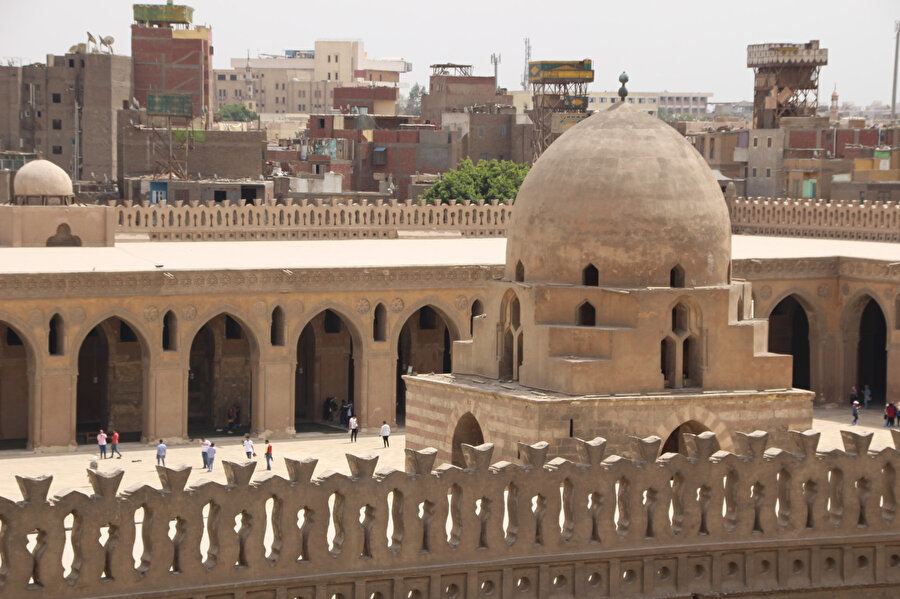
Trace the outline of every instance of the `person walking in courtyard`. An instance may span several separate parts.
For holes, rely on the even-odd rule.
[[[389,438],[391,430],[389,425],[384,420],[381,429],[381,434],[383,441],[383,447],[389,447]]]
[[[272,445],[268,439],[265,440],[266,446],[266,450],[265,455],[267,467],[267,471],[272,469],[273,449]]]
[[[869,409],[869,405],[871,398],[872,393],[871,392],[869,385],[864,385],[863,396],[863,403],[864,409]]]
[[[358,419],[356,415],[352,415],[349,419],[350,442],[356,442],[358,433],[359,426]]]
[[[203,468],[208,468],[208,457],[207,459],[208,450],[211,444],[211,442],[205,438],[201,437],[200,441],[201,449],[203,464]]]
[[[118,448],[119,438],[119,434],[117,430],[113,430],[111,438],[111,443],[109,457],[112,458],[114,454],[118,454],[116,459],[121,459],[122,455]]]
[[[885,409],[886,421],[886,427],[893,428],[896,420],[897,412],[896,406],[892,403],[888,403]]]
[[[859,409],[859,401],[854,401],[852,404],[852,410],[853,420],[850,424],[855,426],[858,425]]]
[[[253,446],[253,442],[249,434],[245,436],[243,443],[244,450],[248,459],[251,459],[252,457],[256,457]]]
[[[215,443],[211,443],[207,451],[207,472],[213,472],[213,466],[216,453]]]
[[[167,448],[162,439],[160,439],[157,448],[156,454],[157,462],[157,466],[161,466],[166,467],[165,460]]]
[[[97,441],[99,449],[101,459],[105,459],[107,456],[107,436],[102,428],[97,435]]]

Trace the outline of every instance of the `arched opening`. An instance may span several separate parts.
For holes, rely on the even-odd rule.
[[[769,317],[768,351],[773,353],[790,354],[793,358],[793,371],[792,384],[794,388],[811,389],[810,364],[809,320],[806,311],[792,294],[779,302],[772,311]]]
[[[452,439],[452,448],[451,463],[456,466],[461,467],[465,467],[465,463],[462,452],[462,444],[477,446],[484,443],[484,437],[480,426],[477,420],[471,413],[467,412],[460,419],[455,427]]]
[[[661,454],[670,453],[679,453],[687,456],[686,445],[684,439],[684,434],[690,434],[697,435],[710,430],[699,422],[691,420],[679,425],[668,437],[662,447]],[[714,445],[717,452],[719,448],[718,442]]]
[[[517,297],[514,297],[510,303],[509,314],[509,324],[514,328],[518,328],[520,325],[520,303]]]
[[[672,331],[676,333],[683,333],[689,329],[689,312],[686,306],[680,303],[672,308]]]
[[[590,264],[584,268],[582,275],[582,284],[585,286],[599,286],[599,270],[592,264]]]
[[[868,385],[872,393],[872,400],[879,402],[885,401],[886,391],[887,359],[886,342],[886,320],[880,307],[874,299],[870,299],[866,304],[860,317],[857,359],[857,387],[862,395],[864,387]]]
[[[514,339],[512,331],[508,329],[503,336],[503,350],[499,366],[499,378],[507,380],[513,379],[513,366],[514,344]]]
[[[683,368],[682,379],[684,387],[702,387],[702,380],[700,374],[700,362],[699,339],[693,336],[684,339],[683,343],[682,364]]]
[[[744,309],[744,303],[743,298],[744,297],[740,296],[737,301],[736,314],[736,320],[740,321],[744,319],[743,315]]]
[[[49,323],[48,342],[48,354],[58,356],[64,355],[65,347],[65,336],[64,323],[61,315],[55,314],[51,319]]]
[[[188,434],[192,437],[209,435],[215,431],[224,431],[236,434],[252,430],[252,341],[244,327],[234,318],[226,314],[220,314],[204,324],[194,337],[190,352],[190,366],[188,376]]]
[[[661,361],[661,372],[664,378],[664,385],[667,389],[675,387],[676,352],[674,340],[668,337],[661,341],[661,347],[660,351]]]
[[[679,265],[675,265],[670,271],[670,287],[675,288],[683,288],[685,285],[685,276],[684,269]]]
[[[406,398],[406,386],[401,376],[416,373],[443,373],[450,372],[453,335],[444,316],[431,306],[423,306],[408,318],[401,329],[398,339],[396,373],[397,373],[395,415],[397,424],[402,426],[405,422]]]
[[[516,379],[518,379],[518,372],[519,372],[524,360],[524,332],[519,332],[517,339],[516,364]]]
[[[177,351],[177,320],[174,312],[170,310],[165,315],[163,319],[162,342],[162,347],[164,351]]]
[[[302,331],[297,344],[297,371],[295,385],[295,429],[304,430],[304,422],[322,422],[332,425],[346,425],[350,414],[361,411],[361,406],[355,405],[356,366],[358,359],[356,353],[358,344],[354,342],[355,334],[339,314],[331,310],[324,310],[311,319]]]
[[[0,322],[0,449],[22,449],[27,447],[29,431],[29,386],[28,365],[30,348],[25,345],[24,337],[4,322]]]
[[[580,326],[588,326],[592,327],[596,325],[596,311],[594,307],[591,303],[586,301],[577,307],[577,324]]]
[[[480,300],[476,300],[471,304],[470,317],[470,335],[472,335],[474,331],[474,319],[477,317],[485,314],[483,304]]]
[[[515,272],[515,280],[518,282],[524,282],[525,278],[525,271],[523,263],[519,260],[516,265]]]
[[[76,433],[78,443],[87,441],[84,433],[95,432],[102,428],[108,432],[114,430],[119,432],[121,441],[140,441],[143,424],[143,399],[144,348],[134,329],[118,318],[113,317],[106,320],[91,329],[82,342],[78,354],[78,374],[76,388]]]
[[[385,306],[380,303],[375,308],[373,322],[373,341],[382,342],[387,339],[387,314]]]
[[[273,309],[270,322],[270,342],[272,346],[284,346],[285,342],[285,317],[283,309],[279,306]]]

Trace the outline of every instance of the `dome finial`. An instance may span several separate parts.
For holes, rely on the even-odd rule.
[[[624,70],[617,80],[622,84],[618,91],[618,95],[623,103],[628,94],[628,91],[625,85],[630,79]]]

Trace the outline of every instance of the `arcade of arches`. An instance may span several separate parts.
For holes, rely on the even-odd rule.
[[[276,438],[290,436],[305,422],[322,422],[326,397],[338,404],[351,402],[363,428],[404,422],[405,396],[402,374],[451,371],[453,341],[468,337],[473,316],[480,309],[477,294],[481,280],[491,275],[491,269],[477,266],[458,268],[469,287],[455,281],[427,287],[404,289],[336,289],[297,293],[250,293],[232,289],[226,294],[155,293],[148,296],[103,293],[112,289],[100,284],[92,297],[35,298],[25,301],[0,298],[0,448],[63,448],[94,441],[91,435],[100,429],[117,430],[124,441],[162,439],[174,443],[224,428]]]

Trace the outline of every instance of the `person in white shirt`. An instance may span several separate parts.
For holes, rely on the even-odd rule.
[[[211,444],[211,442],[205,438],[201,438],[200,441],[202,456],[203,464],[203,468],[208,468],[208,461],[207,456],[208,450]]]
[[[161,466],[165,467],[165,460],[167,448],[162,439],[160,439],[157,448],[157,454],[156,452],[157,460],[157,466]]]
[[[350,442],[356,442],[359,428],[358,422],[358,418],[354,415],[352,415],[349,420]]]
[[[97,441],[99,448],[100,455],[101,459],[105,459],[107,456],[107,436],[102,428],[97,435]]]
[[[383,441],[383,447],[389,447],[389,438],[391,430],[389,425],[384,420],[381,429],[381,434]]]
[[[250,459],[255,456],[253,449],[253,443],[249,435],[246,435],[244,440],[243,445],[247,458]]]

